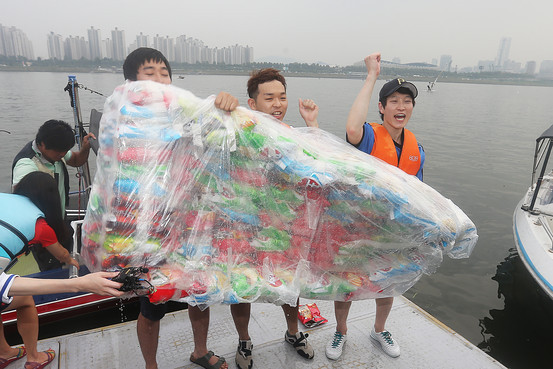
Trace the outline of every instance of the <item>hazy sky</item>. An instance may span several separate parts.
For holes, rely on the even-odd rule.
[[[14,26],[24,31],[34,44],[35,56],[47,57],[46,34],[52,31],[66,37],[70,35],[87,37],[87,29],[93,26],[102,30],[102,39],[111,38],[111,30],[117,27],[124,30],[127,43],[131,43],[139,32],[152,36],[157,35],[175,37],[183,34],[203,41],[208,47],[223,47],[237,44],[253,46],[255,60],[276,56],[309,63],[320,61],[340,65],[351,65],[373,51],[380,51],[384,60],[400,57],[401,62],[430,62],[444,54],[452,55],[454,67],[475,66],[479,60],[495,60],[501,37],[511,37],[510,59],[523,64],[533,59],[539,64],[543,60],[553,60],[553,1],[468,0],[457,2],[438,0],[333,0],[283,0],[279,1],[247,0],[164,0],[155,2],[119,0],[70,1],[64,0],[1,0],[0,5],[0,23],[5,26]]]

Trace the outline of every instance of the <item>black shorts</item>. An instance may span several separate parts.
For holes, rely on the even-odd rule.
[[[163,318],[167,311],[167,303],[156,304],[152,304],[146,296],[140,296],[139,301],[140,299],[140,313],[146,318],[152,321],[158,321]]]

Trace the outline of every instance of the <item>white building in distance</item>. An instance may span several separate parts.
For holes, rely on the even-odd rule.
[[[51,31],[47,36],[47,43],[48,55],[49,59],[64,60],[65,56],[64,43],[62,36]]]
[[[24,32],[14,27],[6,27],[0,24],[0,55],[11,57],[22,57],[31,60],[35,59],[32,42],[28,38]]]
[[[91,25],[91,28],[87,30],[88,34],[88,40],[90,59],[94,60],[103,58],[102,47],[101,31],[99,29],[95,29]]]

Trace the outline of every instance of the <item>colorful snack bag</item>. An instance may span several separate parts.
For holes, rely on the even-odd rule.
[[[310,328],[326,323],[328,320],[322,317],[319,309],[315,303],[310,303],[312,304],[300,305],[298,311],[298,317],[299,319],[305,327]]]

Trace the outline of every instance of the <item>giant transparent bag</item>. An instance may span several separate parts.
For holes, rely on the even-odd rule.
[[[126,266],[147,266],[150,271],[148,278],[157,290],[149,297],[153,303],[177,300],[204,307],[213,304],[263,301],[295,305],[298,297],[347,301],[403,294],[425,273],[433,273],[445,254],[454,258],[468,257],[478,238],[474,224],[457,206],[415,177],[366,154],[323,130],[311,128],[291,128],[267,115],[241,108],[230,114],[216,109],[213,98],[199,99],[189,92],[173,86],[144,81],[127,83],[118,87],[106,102],[99,135],[100,145],[96,174],[83,228],[83,255],[90,270],[112,270]]]

